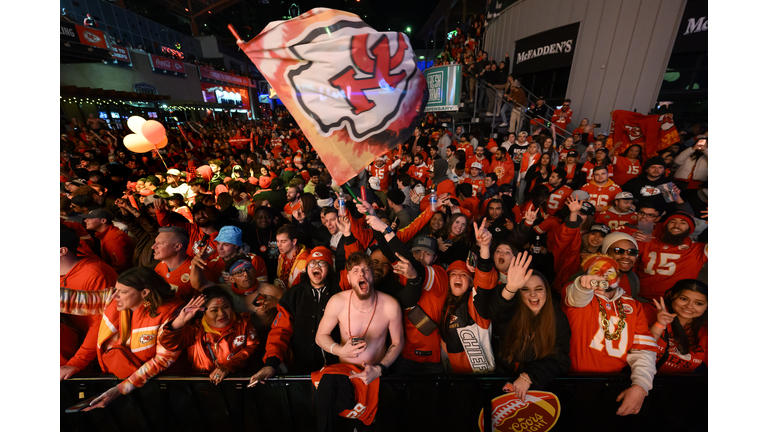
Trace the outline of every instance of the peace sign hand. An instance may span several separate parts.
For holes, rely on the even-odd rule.
[[[672,314],[667,311],[663,298],[658,299],[660,300],[653,299],[654,304],[657,309],[657,322],[665,328],[673,321],[677,314]]]

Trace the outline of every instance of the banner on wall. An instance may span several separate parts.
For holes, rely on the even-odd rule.
[[[515,50],[512,62],[512,73],[518,76],[541,71],[561,68],[571,66],[574,55],[580,23],[579,22],[543,32],[515,41]]]
[[[116,60],[123,62],[127,62],[130,63],[131,61],[129,52],[127,48],[122,46],[114,45],[111,47],[112,51],[112,57]]]
[[[186,74],[185,66],[183,62],[181,61],[164,57],[160,57],[152,54],[148,54],[152,68],[155,70],[159,69],[180,74]]]
[[[708,4],[707,0],[688,0],[683,15],[677,34],[673,48],[673,53],[682,52],[704,52],[708,51]]]
[[[79,38],[81,43],[83,44],[105,49],[109,49],[103,32],[96,30],[92,28],[79,25],[76,25]]]
[[[198,69],[199,69],[200,77],[208,79],[226,82],[247,87],[250,86],[250,82],[249,78],[244,77],[229,73],[220,71],[207,67],[203,66],[199,66]]]
[[[458,111],[460,101],[461,89],[462,65],[448,65],[430,68],[424,71],[424,75],[427,83],[428,97],[427,103],[424,112],[453,111]]]
[[[79,37],[77,31],[76,24],[68,22],[62,20],[60,23],[60,39],[69,42],[80,43]]]

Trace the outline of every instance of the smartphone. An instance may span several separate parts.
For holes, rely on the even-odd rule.
[[[448,239],[447,239],[443,241],[443,244],[451,245],[453,244],[452,240]]]
[[[252,302],[252,305],[255,306],[259,307],[263,305],[259,303],[262,300],[266,300],[267,296],[262,293],[259,293]]]
[[[92,402],[102,394],[100,394],[95,396],[85,399],[70,407],[65,409],[65,413],[74,413],[79,412],[86,408],[90,406],[91,402]]]
[[[597,123],[594,125],[596,128],[600,128],[602,125],[598,123]]]
[[[647,240],[645,241],[650,241],[650,237],[652,233],[654,225],[654,223],[650,221],[639,221],[638,224],[639,231],[645,235],[646,235]]]
[[[353,346],[363,342],[365,341],[364,338],[358,338],[354,337],[350,339],[350,342]]]
[[[475,253],[470,251],[467,258],[468,264],[473,267],[476,267],[477,263],[477,257]]]

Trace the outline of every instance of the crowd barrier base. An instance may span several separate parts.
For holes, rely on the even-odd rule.
[[[143,387],[117,399],[108,407],[84,413],[64,413],[65,409],[84,399],[101,393],[120,382],[115,376],[83,376],[60,382],[60,428],[64,431],[101,431],[106,432],[173,431],[293,431],[310,432],[316,430],[315,395],[309,376],[280,377],[248,389],[249,376],[229,377],[216,386],[205,376],[157,376]],[[639,414],[623,417],[614,415],[619,406],[616,397],[631,384],[627,375],[570,375],[556,380],[546,390],[558,395],[561,406],[560,417],[552,431],[608,430],[619,432],[652,432],[657,430],[686,431],[707,431],[707,376],[672,375],[655,377],[654,385]],[[478,419],[482,408],[489,414],[491,399],[503,394],[502,387],[514,378],[502,376],[454,375],[392,375],[382,378],[378,412],[374,424],[366,426],[356,420],[341,419],[340,430],[377,431],[479,431]],[[485,425],[492,423],[487,415]]]

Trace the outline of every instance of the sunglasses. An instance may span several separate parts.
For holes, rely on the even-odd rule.
[[[612,252],[618,255],[622,255],[626,252],[629,256],[634,257],[638,256],[639,252],[639,250],[634,248],[630,249],[625,249],[617,247],[613,247],[614,248],[611,248]]]

